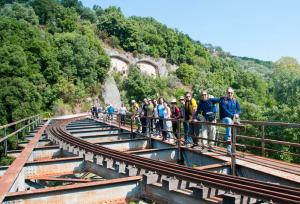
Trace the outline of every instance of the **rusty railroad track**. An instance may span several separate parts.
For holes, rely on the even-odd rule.
[[[95,156],[99,155],[106,159],[110,159],[116,162],[121,162],[135,167],[139,169],[143,169],[147,172],[152,172],[161,175],[172,177],[180,180],[194,183],[221,190],[228,191],[241,195],[251,197],[260,200],[279,203],[300,203],[300,189],[292,187],[268,183],[250,179],[216,173],[194,169],[189,167],[167,162],[154,160],[133,155],[106,148],[86,141],[82,139],[73,136],[67,132],[64,126],[71,122],[70,120],[59,120],[51,124],[48,128],[48,132],[57,143],[63,143],[78,148],[86,153],[91,153]]]

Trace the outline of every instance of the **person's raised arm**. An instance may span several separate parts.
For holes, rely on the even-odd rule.
[[[213,98],[208,99],[211,100],[212,103],[215,104],[220,102],[220,98],[215,97]]]

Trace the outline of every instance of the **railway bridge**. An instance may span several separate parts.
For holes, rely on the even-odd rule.
[[[275,151],[267,148],[266,144],[288,145],[300,149],[300,144],[268,139],[264,133],[264,128],[268,125],[279,126],[283,128],[300,128],[300,124],[276,123],[271,123],[255,121],[243,121],[243,124],[262,125],[262,134],[260,138],[240,135],[238,129],[244,125],[231,125],[233,154],[228,156],[221,140],[216,140],[213,148],[209,151],[205,148],[192,148],[182,145],[180,138],[176,142],[162,141],[160,137],[149,133],[143,134],[136,132],[133,122],[129,116],[125,125],[121,125],[118,114],[111,120],[107,120],[105,116],[100,119],[93,119],[89,114],[80,114],[65,117],[45,119],[40,115],[34,116],[0,127],[3,136],[0,140],[4,147],[4,154],[16,158],[10,166],[0,166],[0,202],[5,203],[186,203],[190,204],[195,203],[300,203],[300,165],[268,158],[264,156],[267,151]],[[259,156],[236,150],[236,147],[244,146],[238,142],[240,138],[250,140],[261,141],[260,150],[263,156]],[[13,137],[20,137],[22,132],[26,137],[22,140],[18,140],[18,150],[9,150],[7,140]],[[223,124],[216,124],[222,128]]]

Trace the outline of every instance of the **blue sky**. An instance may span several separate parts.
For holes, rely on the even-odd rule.
[[[170,27],[175,28],[191,36],[194,40],[198,40],[203,43],[210,43],[216,46],[221,46],[224,50],[229,52],[234,55],[252,57],[260,59],[276,61],[283,56],[288,56],[295,57],[300,63],[300,0],[253,0],[249,1],[235,0],[136,0],[82,0],[84,5],[90,7],[96,4],[104,8],[112,5],[120,7],[123,12],[126,16],[151,16]]]

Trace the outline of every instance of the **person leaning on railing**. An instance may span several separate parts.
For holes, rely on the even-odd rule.
[[[107,116],[108,118],[107,119],[111,121],[113,120],[113,114],[115,111],[113,106],[111,105],[113,104],[109,104],[107,108]]]
[[[201,121],[204,122],[209,122],[216,123],[216,115],[217,111],[216,104],[219,103],[220,99],[218,98],[214,98],[213,96],[209,96],[207,91],[202,91],[201,94],[201,98],[198,103],[197,109],[194,116],[194,121],[198,121],[198,114],[202,113],[201,114],[202,116]],[[216,126],[214,125],[210,125],[202,124],[201,131],[202,138],[202,142],[203,146],[208,144],[210,150],[211,149],[211,145],[214,145],[214,142],[209,140],[215,140],[216,136]]]
[[[120,123],[121,125],[125,125],[125,118],[127,111],[127,110],[124,103],[123,102],[119,110],[120,116]]]
[[[156,99],[152,99],[153,105],[153,115],[155,119],[153,121],[154,125],[154,129],[153,133],[154,135],[158,135],[160,134],[159,127],[159,120],[156,119],[159,117],[158,114],[158,108],[157,110],[158,103]]]
[[[142,109],[142,113],[141,116],[142,116],[140,120],[142,125],[142,133],[146,133],[147,129],[148,129],[147,127],[147,123],[148,119],[146,118],[148,115],[148,108],[149,102],[147,98],[144,98],[141,109]]]
[[[140,112],[139,114],[140,109],[138,103],[134,100],[132,100],[131,103],[132,107],[131,105],[131,110],[133,114],[132,115],[132,120],[134,120],[136,125],[137,125],[137,132],[140,132],[141,125],[140,118]]]
[[[185,109],[185,114],[184,121],[185,119],[188,123],[187,124],[188,130],[188,134],[186,137],[186,142],[188,145],[191,141],[190,140],[191,137],[193,142],[192,148],[193,147],[198,145],[198,140],[196,137],[196,133],[195,124],[192,123],[193,117],[197,108],[197,103],[195,99],[193,98],[192,97],[192,93],[190,92],[186,92]]]
[[[229,125],[233,124],[233,121],[239,119],[241,112],[240,105],[236,99],[234,97],[234,92],[233,88],[229,87],[228,89],[227,87],[227,95],[223,97],[220,98],[220,120],[222,120],[225,124]],[[230,127],[226,127],[226,130],[225,139],[227,142],[227,154],[231,155],[231,129]]]
[[[164,126],[165,110],[166,112],[165,108],[164,103],[165,102],[163,97],[160,97],[158,101],[158,105],[156,106],[158,114],[159,120],[159,129],[161,133],[163,138],[162,139],[163,141],[167,139],[167,133]]]
[[[153,121],[152,117],[154,116],[154,105],[151,99],[148,99],[147,114],[148,119],[147,120],[147,128],[150,133],[153,133]]]
[[[178,124],[177,120],[181,118],[180,110],[177,106],[177,101],[176,99],[172,99],[171,104],[171,118],[173,119],[172,122],[172,127],[173,133],[175,136],[177,140],[178,138]]]

